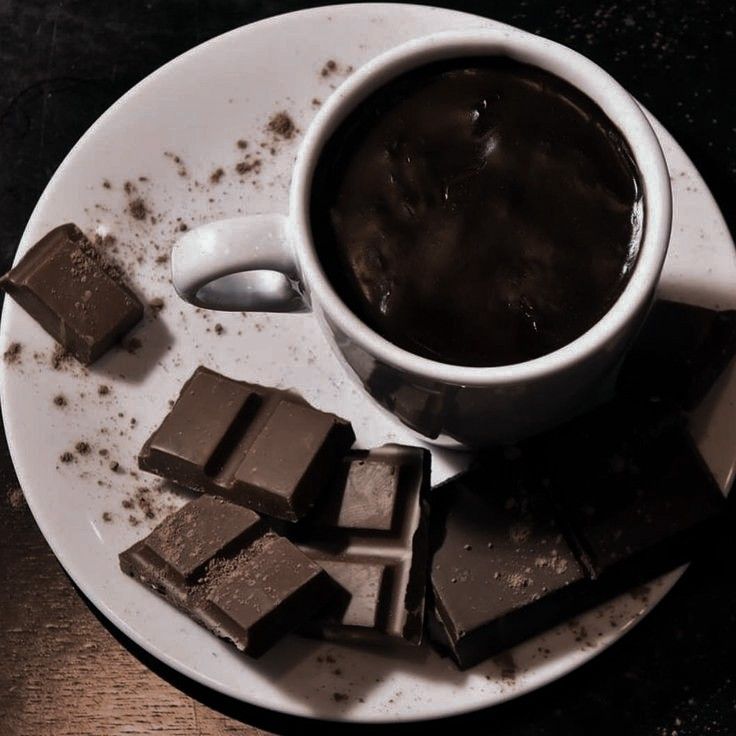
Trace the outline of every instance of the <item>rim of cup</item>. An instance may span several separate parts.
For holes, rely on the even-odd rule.
[[[509,28],[443,32],[405,43],[372,59],[341,84],[323,105],[308,129],[295,164],[290,196],[290,221],[294,243],[308,298],[339,330],[381,362],[425,379],[460,385],[498,385],[531,381],[565,370],[601,351],[623,332],[647,308],[661,272],[669,240],[671,221],[671,190],[668,170],[656,135],[639,105],[607,72],[586,57],[556,42],[519,30]],[[324,144],[350,111],[369,94],[401,74],[434,61],[479,56],[504,56],[539,67],[571,83],[595,102],[619,130],[630,146],[639,175],[643,202],[643,226],[638,255],[627,283],[607,313],[583,334],[554,351],[534,359],[509,365],[484,367],[454,365],[422,357],[392,343],[359,319],[338,295],[323,271],[312,239],[310,223],[311,181]]]

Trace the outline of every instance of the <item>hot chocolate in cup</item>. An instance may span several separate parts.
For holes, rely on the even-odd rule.
[[[256,215],[215,222],[186,233],[172,250],[172,277],[180,296],[197,305],[217,309],[315,313],[328,340],[352,376],[384,408],[426,440],[440,444],[474,446],[518,440],[560,423],[601,398],[650,306],[668,247],[671,216],[671,185],[660,145],[642,110],[620,85],[590,60],[561,45],[513,28],[441,33],[407,43],[373,59],[347,79],[326,102],[306,131],[293,171],[289,214]]]

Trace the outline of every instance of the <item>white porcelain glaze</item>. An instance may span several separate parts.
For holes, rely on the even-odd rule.
[[[312,307],[344,362],[371,396],[423,438],[442,444],[478,445],[519,439],[558,423],[603,396],[622,356],[648,311],[666,254],[671,226],[671,191],[667,167],[656,136],[638,105],[619,84],[593,62],[564,46],[509,27],[445,32],[410,41],[371,60],[346,80],[321,109],[309,126],[297,156],[291,183],[289,228],[283,228],[282,216],[249,218],[208,224],[186,234],[174,247],[172,258],[174,284],[183,297],[196,304],[218,308],[286,311]],[[367,95],[401,73],[438,59],[500,54],[544,68],[574,84],[596,102],[627,138],[640,173],[644,199],[644,234],[636,265],[625,289],[607,314],[582,336],[550,354],[520,364],[489,368],[474,368],[445,364],[418,356],[392,344],[358,319],[339,298],[322,270],[310,230],[309,207],[312,176],[324,144],[345,116]],[[283,272],[295,287],[274,292],[274,283],[245,282],[240,272],[268,268]]]
[[[576,668],[619,638],[650,610],[678,578],[677,571],[651,586],[648,595],[628,595],[511,650],[517,676],[503,677],[509,660],[489,661],[462,674],[427,648],[401,653],[336,646],[289,637],[259,662],[246,659],[118,571],[117,554],[149,531],[154,521],[131,527],[120,501],[153,477],[112,474],[96,452],[103,446],[128,470],[134,467],[136,454],[194,368],[200,362],[238,378],[295,389],[316,405],[351,418],[361,446],[413,441],[408,430],[381,411],[347,377],[312,314],[242,315],[202,311],[180,302],[169,280],[167,264],[156,263],[156,256],[172,247],[180,216],[190,226],[246,214],[285,212],[298,139],[280,144],[276,156],[266,152],[261,177],[240,182],[232,170],[240,155],[234,141],[244,137],[255,147],[273,110],[287,109],[303,131],[314,115],[313,97],[325,101],[346,71],[401,43],[440,30],[498,26],[474,16],[416,6],[363,4],[317,9],[274,18],[218,37],[166,65],[117,102],[86,134],[55,173],[31,217],[19,248],[18,258],[51,227],[72,219],[88,230],[109,230],[119,237],[120,259],[144,298],[162,297],[166,305],[157,320],[149,318],[135,333],[144,344],[136,355],[114,350],[85,374],[75,367],[59,373],[48,365],[54,342],[12,300],[6,300],[0,330],[0,354],[15,340],[24,344],[19,365],[0,364],[0,396],[8,442],[21,485],[38,525],[69,575],[105,617],[147,651],[189,677],[236,698],[284,713],[365,722],[398,721],[444,716],[490,706],[543,685]],[[736,308],[736,249],[705,183],[671,136],[653,120],[673,177],[674,213],[672,240],[659,288],[662,295],[710,307]],[[723,488],[734,477],[733,417],[736,404],[736,366],[732,365],[694,417],[698,444]],[[125,214],[124,180],[133,180],[159,218],[156,224],[134,221]],[[440,482],[464,467],[465,456],[432,446],[434,483]],[[81,439],[91,442],[94,453],[67,466],[57,458]],[[198,187],[218,165],[227,169],[221,185]],[[164,150],[181,155],[190,176],[182,177]],[[338,61],[339,72],[325,78],[319,73],[328,58]],[[51,399],[61,392],[70,401],[63,411]],[[107,397],[96,393],[101,383],[111,386]],[[588,631],[588,640],[575,641],[582,626]],[[180,505],[184,496],[167,494],[167,500]]]

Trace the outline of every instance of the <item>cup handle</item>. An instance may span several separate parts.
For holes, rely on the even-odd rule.
[[[229,311],[290,312],[310,312],[298,272],[286,216],[276,214],[247,216],[208,223],[191,230],[177,240],[171,252],[171,268],[173,284],[181,298],[194,305],[210,309]]]

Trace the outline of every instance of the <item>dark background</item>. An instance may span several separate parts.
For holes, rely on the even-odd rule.
[[[257,728],[280,733],[301,733],[308,724],[227,700],[189,682],[160,665],[101,621],[67,579],[38,531],[20,495],[4,441],[0,439],[0,735],[143,734],[155,733],[206,736],[257,733]],[[8,268],[29,215],[56,167],[90,124],[126,90],[166,61],[216,34],[265,17],[323,3],[228,0],[153,0],[146,2],[0,0],[0,273]],[[723,540],[708,558],[696,561],[670,595],[631,634],[576,673],[535,694],[496,709],[453,720],[407,727],[407,733],[444,733],[456,728],[467,734],[681,736],[736,733],[736,685],[734,681],[736,606],[733,563],[736,559],[736,540]],[[732,70],[736,62],[736,7],[727,2],[551,2],[544,0],[449,3],[438,4],[491,17],[552,38],[583,52],[612,73],[660,119],[687,151],[713,191],[733,232],[736,223],[736,87]]]

